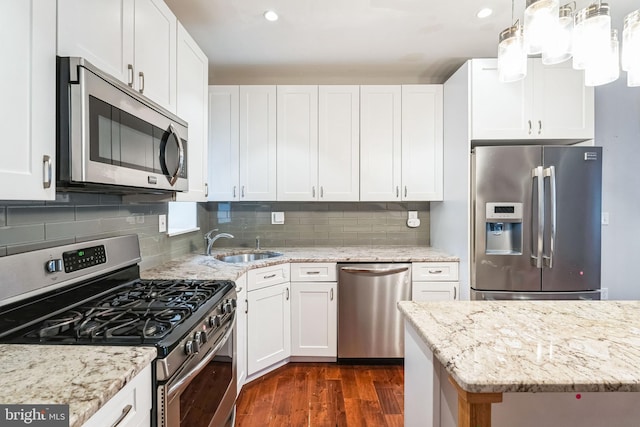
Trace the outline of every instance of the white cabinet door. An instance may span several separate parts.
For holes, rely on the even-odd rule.
[[[3,0],[0,4],[0,35],[3,45],[4,66],[0,68],[0,85],[2,96],[0,103],[0,112],[5,122],[0,163],[0,200],[55,200],[55,172],[56,154],[55,125],[56,29],[56,4],[51,1],[17,0]]]
[[[239,162],[240,184],[239,196],[241,201],[275,201],[277,196],[276,180],[277,176],[276,161],[276,86],[262,85],[254,86],[240,86],[240,127],[239,136],[240,158]]]
[[[209,86],[209,160],[208,164],[209,172],[209,193],[208,200],[213,201],[239,201],[239,195],[238,187],[239,173],[239,86]]]
[[[520,139],[529,138],[533,133],[533,106],[531,102],[533,98],[533,67],[529,66],[528,77],[519,81],[504,84],[498,80],[497,59],[473,59],[471,63],[471,139],[482,140]]]
[[[443,194],[443,85],[402,85],[402,200],[409,201],[429,201],[442,200]]]
[[[457,292],[458,282],[412,282],[412,301],[437,301],[454,300],[458,298]]]
[[[546,139],[593,139],[595,135],[594,126],[594,88],[584,85],[583,72],[574,70],[571,61],[552,66],[546,66],[538,59],[532,59],[535,80],[534,105],[534,134]]]
[[[289,357],[291,352],[290,309],[290,291],[288,282],[248,292],[248,320],[247,333],[248,337],[247,346],[247,372],[249,376]]]
[[[400,200],[401,170],[401,86],[397,85],[360,86],[360,131],[361,135],[360,148],[360,201],[389,201]]]
[[[318,171],[318,86],[277,86],[277,201],[310,201],[317,200],[319,194],[317,181]]]
[[[176,112],[176,49],[177,19],[166,4],[161,0],[135,0],[134,47],[136,89],[170,111]]]
[[[134,14],[134,0],[57,0],[57,53],[61,56],[81,56],[100,69],[125,83],[133,84],[134,48],[133,42]]]
[[[176,194],[176,200],[181,201],[203,201],[207,200],[208,122],[208,60],[206,56],[180,23],[178,24],[177,39],[177,115],[188,123],[188,134],[187,163],[189,178],[189,192]]]
[[[319,101],[318,169],[319,201],[359,201],[359,86],[341,85],[319,87],[318,103]]]
[[[236,333],[234,342],[236,346],[237,387],[238,396],[247,377],[247,303],[247,276],[243,275],[235,280],[237,294],[236,321]]]
[[[337,357],[337,283],[293,282],[291,286],[292,295],[291,306],[291,356]]]

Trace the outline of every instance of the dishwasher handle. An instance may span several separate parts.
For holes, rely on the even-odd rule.
[[[376,268],[369,268],[347,267],[341,267],[341,271],[354,274],[359,274],[361,273],[375,275],[382,275],[395,274],[405,272],[409,270],[410,266],[403,266],[401,267],[380,269]]]

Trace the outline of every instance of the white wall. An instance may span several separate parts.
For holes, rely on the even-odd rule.
[[[609,299],[640,299],[640,275],[636,269],[640,261],[640,87],[630,88],[626,86],[626,73],[621,71],[621,77],[615,82],[595,89],[595,144],[603,147],[603,212],[609,212],[610,224],[602,227],[602,288],[609,288]],[[612,25],[621,32],[624,15],[633,9],[619,10],[612,4]]]

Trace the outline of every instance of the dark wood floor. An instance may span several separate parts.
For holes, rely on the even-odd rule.
[[[244,386],[237,403],[236,427],[288,426],[293,427],[309,426],[316,427],[331,426],[370,427],[403,426],[403,388],[404,374],[403,367],[399,365],[343,365],[327,363],[290,363]]]

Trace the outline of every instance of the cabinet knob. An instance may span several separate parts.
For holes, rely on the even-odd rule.
[[[52,273],[59,272],[63,271],[63,263],[62,259],[54,259],[56,260],[52,260],[48,261],[45,265],[45,268],[48,273]]]

